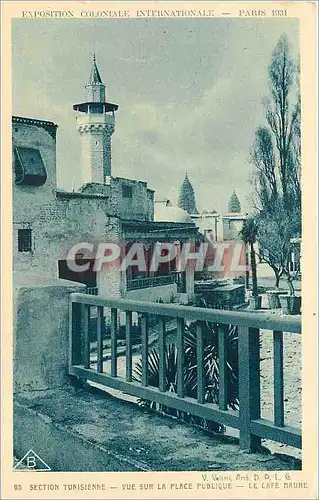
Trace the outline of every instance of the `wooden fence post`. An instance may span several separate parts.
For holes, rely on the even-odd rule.
[[[74,365],[80,365],[82,362],[82,350],[81,327],[81,304],[73,303],[70,299],[69,308],[69,364],[70,369]]]
[[[240,431],[240,448],[245,451],[254,452],[260,447],[261,442],[261,438],[251,434],[251,420],[260,419],[260,350],[259,329],[244,327],[239,327],[238,336],[239,372],[239,409]]]

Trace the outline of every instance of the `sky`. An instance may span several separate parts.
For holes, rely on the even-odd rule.
[[[268,67],[273,49],[282,33],[286,33],[296,57],[299,49],[299,25],[296,19],[183,19],[53,20],[15,19],[12,24],[12,42],[13,114],[52,121],[58,125],[57,144],[57,161],[58,185],[65,189],[77,188],[81,163],[81,148],[73,104],[85,101],[84,87],[88,81],[94,51],[102,79],[107,87],[107,101],[120,105],[116,115],[116,129],[112,139],[112,175],[146,181],[158,200],[168,198],[175,204],[178,199],[179,189],[186,172],[194,186],[198,210],[226,212],[230,196],[235,188],[244,211],[249,211],[251,187],[249,181],[252,168],[249,162],[249,152],[252,145],[256,128],[265,123],[262,99],[268,95]]]

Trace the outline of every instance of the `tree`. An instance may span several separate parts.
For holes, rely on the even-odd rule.
[[[293,133],[290,152],[288,159],[289,165],[289,169],[290,175],[288,180],[289,184],[289,191],[291,194],[291,200],[295,205],[297,209],[301,210],[301,99],[299,89],[298,94],[295,110],[295,119],[293,125]]]
[[[264,260],[270,265],[274,272],[276,280],[276,287],[279,287],[280,277],[286,275],[290,287],[293,278],[289,271],[289,258],[291,250],[291,238],[301,235],[301,193],[300,176],[301,156],[300,123],[299,67],[292,58],[287,37],[283,35],[279,40],[273,52],[269,70],[269,81],[270,97],[264,100],[266,119],[266,125],[259,127],[256,131],[251,156],[251,161],[255,169],[253,176],[254,191],[253,202],[258,222],[258,241],[263,253]]]
[[[258,295],[257,270],[256,257],[255,244],[257,240],[258,228],[258,223],[256,218],[250,216],[244,221],[243,226],[239,234],[246,246],[249,246],[250,252],[250,259],[252,279],[252,296],[257,299]]]
[[[275,286],[279,289],[280,277],[286,276],[290,291],[292,295],[294,294],[293,281],[296,277],[296,273],[292,273],[290,269],[290,255],[292,248],[291,238],[297,232],[300,225],[300,212],[296,209],[292,212],[287,212],[283,205],[282,200],[278,199],[271,212],[264,212],[258,216],[258,241],[261,248],[267,251],[263,253],[263,260],[273,269],[276,279]]]
[[[256,170],[253,177],[254,185],[253,195],[254,207],[260,212],[264,210],[271,211],[273,204],[279,197],[276,170],[276,163],[274,146],[270,130],[266,127],[259,127],[255,133],[255,137],[253,147],[251,154],[251,160]]]
[[[294,90],[294,86],[296,82],[297,66],[291,57],[290,48],[287,38],[284,34],[280,38],[273,52],[271,63],[269,67],[269,85],[271,97],[265,100],[266,118],[268,124],[274,136],[278,157],[278,168],[284,206],[288,211],[294,201],[291,190],[291,175],[294,175],[296,166],[293,160],[293,153],[295,136],[297,131],[297,124],[300,113],[300,99],[292,108],[291,103],[291,96]]]

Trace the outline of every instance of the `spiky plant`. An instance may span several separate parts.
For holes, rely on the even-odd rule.
[[[204,354],[205,384],[205,402],[219,403],[219,374],[218,341],[217,329],[221,325],[205,323],[203,326],[205,342]],[[185,328],[184,373],[185,395],[192,398],[197,399],[197,357],[196,334],[196,323],[186,323]],[[224,326],[227,344],[227,372],[228,406],[234,409],[238,409],[238,340],[237,327],[229,326]],[[164,414],[170,415],[212,431],[220,433],[224,432],[224,426],[212,421],[190,415],[189,413],[180,411],[148,400],[140,399],[139,404],[144,407],[154,409]],[[165,387],[167,391],[177,393],[177,349],[174,343],[166,345],[165,356]],[[155,387],[159,387],[159,355],[157,349],[153,348],[149,351],[148,364],[148,385]],[[142,364],[139,360],[134,366],[134,378],[139,382],[142,378]]]
[[[223,327],[227,346],[226,352],[227,354],[226,365],[228,406],[233,409],[238,409],[238,328],[235,326],[203,323],[203,331],[205,340],[204,355],[205,386],[206,390],[205,401],[213,403],[219,404],[219,368],[218,345],[218,329]],[[192,383],[192,390],[196,398],[197,388],[197,349],[196,342],[197,338],[196,327],[196,323],[191,323],[185,325],[185,338],[186,352],[188,359],[188,371],[192,374],[189,378]]]

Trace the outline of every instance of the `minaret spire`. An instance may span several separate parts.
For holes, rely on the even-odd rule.
[[[98,85],[102,87],[103,86],[105,91],[105,87],[102,81],[99,70],[98,69],[96,61],[96,56],[94,51],[93,56],[93,63],[90,75],[89,82],[87,86],[87,87],[92,86]],[[105,98],[105,94],[104,92],[104,96]]]
[[[115,112],[119,106],[106,101],[105,90],[105,86],[101,78],[97,65],[95,52],[93,52],[93,61],[89,82],[85,87],[86,93],[86,101],[73,106],[74,110],[80,113],[77,117],[78,130],[81,136],[82,148],[83,152],[82,157],[82,175],[83,183],[94,183],[103,184],[110,183],[111,173],[111,137],[115,129]]]

